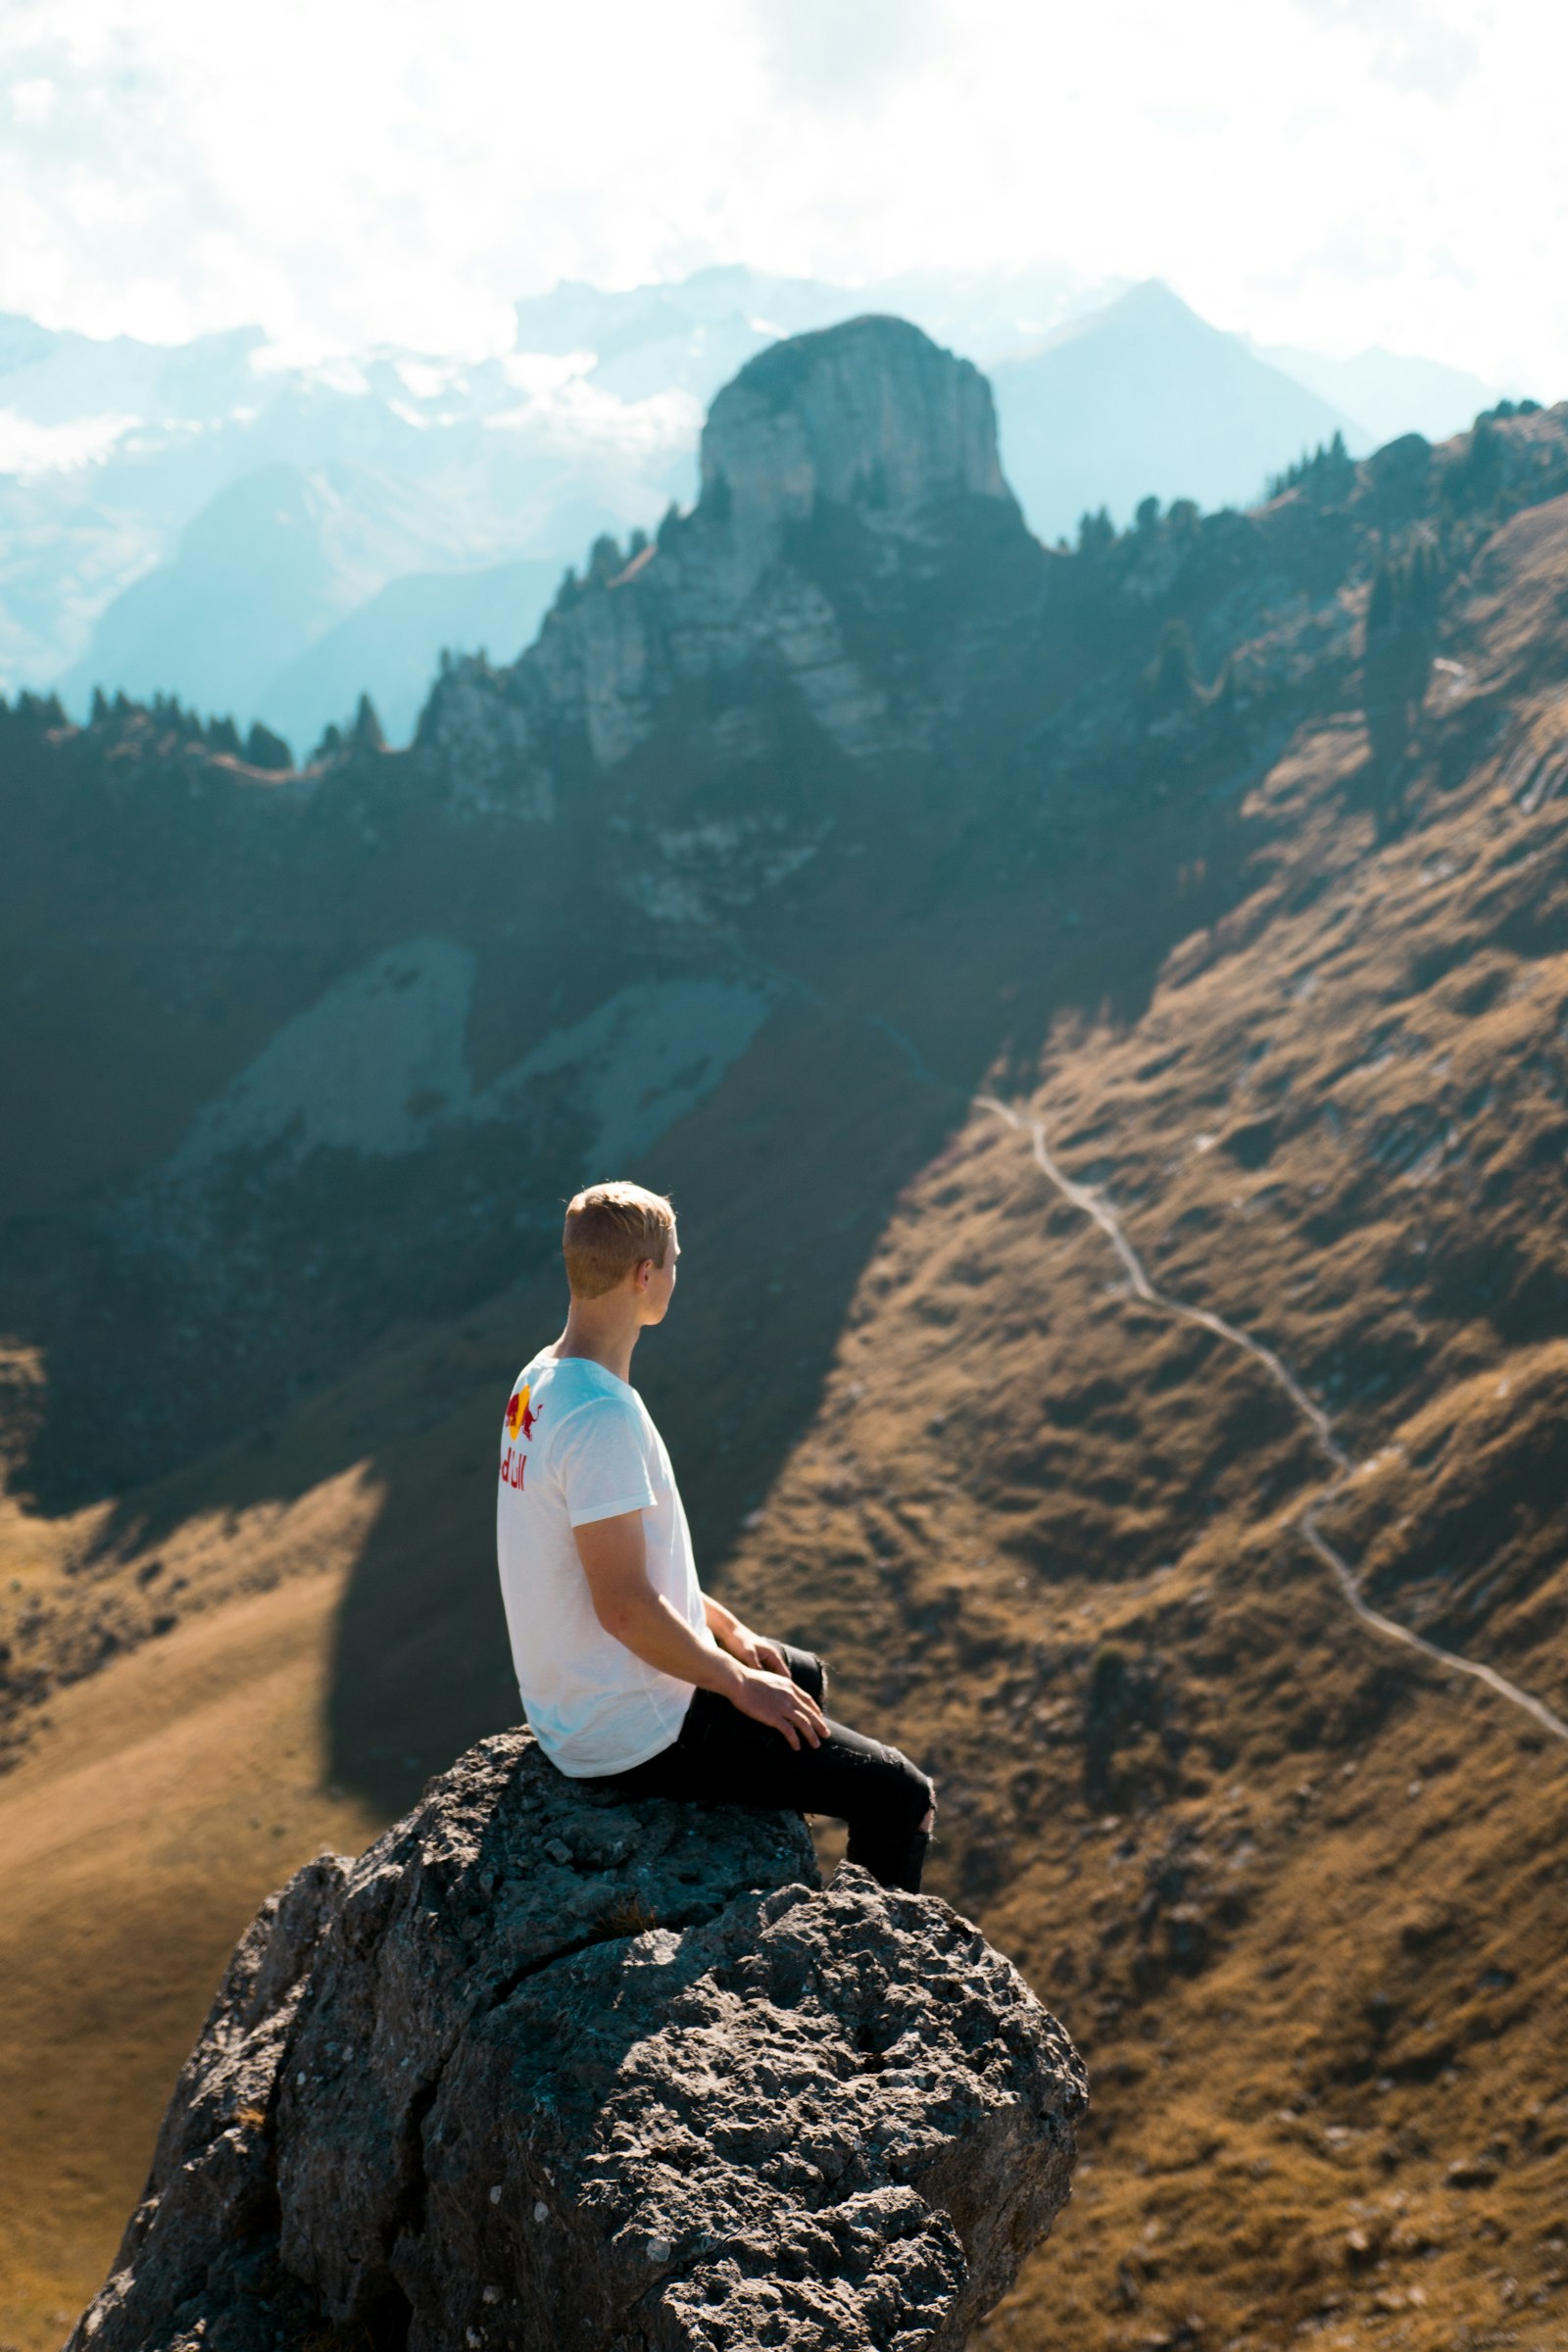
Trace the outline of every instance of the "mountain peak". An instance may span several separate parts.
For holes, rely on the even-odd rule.
[[[1197,319],[1200,316],[1164,280],[1156,276],[1137,281],[1107,307],[1124,315],[1165,319]]]
[[[1106,304],[1072,319],[1046,341],[1047,349],[1094,338],[1156,335],[1166,339],[1183,337],[1209,345],[1225,339],[1224,330],[1211,325],[1161,278],[1152,277],[1135,283]]]
[[[907,513],[953,495],[1010,498],[1000,465],[991,388],[971,363],[959,359],[905,319],[866,316],[772,345],[749,363],[714,401],[703,435],[701,468],[704,506],[727,497],[738,519],[764,524],[806,518],[820,499]]]

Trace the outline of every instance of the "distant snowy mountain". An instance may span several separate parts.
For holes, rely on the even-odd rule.
[[[118,342],[88,349],[10,320],[0,339],[0,689],[56,683],[78,712],[97,684],[137,694],[170,691],[204,710],[286,719],[296,747],[346,708],[312,697],[336,692],[334,658],[303,659],[353,612],[364,616],[347,643],[368,663],[364,684],[382,679],[389,705],[414,716],[442,644],[470,644],[469,627],[497,612],[483,576],[521,564],[531,584],[515,605],[517,637],[495,650],[514,655],[543,608],[546,586],[603,531],[653,523],[675,495],[688,493],[701,400],[671,384],[645,398],[623,397],[591,381],[595,354],[512,353],[472,364],[381,350],[312,368],[276,368],[255,335],[217,355]],[[381,592],[416,575],[427,585],[388,605]]]
[[[262,466],[221,490],[185,528],[172,557],[124,590],[100,617],[84,657],[60,681],[68,705],[82,707],[96,683],[122,688],[134,697],[172,688],[206,708],[273,720],[269,692],[273,677],[296,662],[304,648],[375,596],[387,581],[441,560],[444,539],[434,503],[394,480],[333,462],[307,473],[285,463]]]
[[[871,311],[906,318],[985,368],[1036,347],[1043,335],[1121,289],[1053,267],[977,276],[949,271],[917,271],[857,287],[775,275],[734,266],[706,269],[680,281],[610,293],[572,281],[515,306],[517,348],[529,352],[595,355],[590,380],[627,400],[645,399],[676,387],[704,405],[763,345]]]
[[[853,288],[736,267],[705,269],[680,281],[610,291],[571,281],[516,304],[514,349],[477,360],[380,347],[312,365],[285,365],[254,326],[169,346],[58,332],[0,315],[0,691],[57,684],[78,713],[95,684],[268,720],[301,751],[368,689],[394,741],[411,727],[441,648],[486,644],[502,660],[520,650],[559,576],[602,533],[653,527],[670,501],[691,502],[699,419],[715,390],[768,343],[870,310],[906,316],[993,373],[1005,467],[1033,529],[1052,538],[1102,503],[1124,517],[1145,494],[1245,503],[1299,452],[1340,429],[1359,449],[1414,426],[1434,433],[1463,421],[1488,389],[1454,370],[1374,352],[1345,363],[1297,352],[1263,353],[1209,326],[1159,283],[1128,289],[1049,266],[1012,273],[919,272]]]

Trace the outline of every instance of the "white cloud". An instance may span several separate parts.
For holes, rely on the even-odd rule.
[[[92,416],[58,424],[44,424],[9,410],[0,409],[0,476],[27,476],[85,468],[103,459],[122,434],[135,428],[140,419],[129,414]]]
[[[1367,36],[1373,70],[1399,90],[1419,91],[1438,99],[1449,99],[1481,65],[1481,32],[1489,28],[1494,12],[1490,7],[1464,12],[1476,22],[1467,23],[1424,0],[1297,0],[1306,13],[1327,23],[1351,25]]]
[[[911,70],[929,49],[937,20],[935,0],[856,0],[848,8],[842,0],[756,0],[764,37],[766,63],[784,93],[835,111],[862,104],[870,92]]]
[[[1556,119],[1568,57],[1568,26],[1542,0],[1108,0],[1075,11],[1023,0],[520,0],[507,10],[473,0],[272,0],[266,11],[214,8],[200,0],[9,0],[0,20],[0,305],[56,322],[171,335],[255,318],[301,350],[382,340],[452,350],[505,347],[513,298],[570,275],[622,284],[725,258],[854,280],[917,267],[1018,268],[1054,255],[1095,275],[1163,275],[1208,316],[1270,339],[1345,351],[1372,342],[1427,352],[1548,396],[1568,389],[1568,325],[1558,297],[1568,226],[1568,168]]]
[[[29,79],[18,79],[11,86],[10,95],[11,110],[16,122],[25,125],[47,123],[53,113],[57,94],[56,85],[44,75]]]

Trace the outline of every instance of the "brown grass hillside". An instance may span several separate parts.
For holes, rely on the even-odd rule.
[[[1335,651],[1310,708],[1242,772],[1231,755],[1038,886],[1003,839],[989,895],[858,935],[850,879],[758,923],[747,946],[799,983],[756,1047],[639,1171],[676,1192],[686,1253],[674,1316],[638,1358],[720,1590],[760,1624],[824,1649],[838,1708],[932,1766],[943,1805],[930,1882],[1014,1955],[1086,2051],[1096,2099],[1072,2207],[982,2337],[1007,2352],[1263,2352],[1290,2344],[1553,2352],[1568,2338],[1568,2081],[1560,1976],[1568,1926],[1568,1745],[1499,1694],[1356,1617],[1300,1525],[1335,1475],[1307,1417],[1253,1352],[1136,1295],[1105,1230],[1047,1178],[1028,1127],[1121,1229],[1154,1289],[1276,1351],[1353,1464],[1320,1520],[1376,1609],[1568,1715],[1563,1405],[1568,1396],[1568,907],[1567,499],[1482,533],[1450,594],[1397,814],[1378,786],[1349,641],[1366,584],[1330,585]],[[497,1245],[495,1280],[456,1311],[392,1317],[356,1359],[274,1410],[237,1413],[226,1443],[75,1509],[7,1507],[0,1534],[15,1766],[0,1783],[8,1900],[0,1980],[0,2346],[40,2352],[99,2281],[137,2191],[160,2110],[227,1951],[261,1895],[324,1841],[353,1846],[510,1704],[489,1549],[494,1421],[514,1367],[559,1314],[559,1278]],[[6,1369],[19,1494],[51,1365],[19,1340]]]
[[[1304,1482],[1264,1397],[1252,1434],[1261,1508],[1243,1494],[1206,1497],[1215,1428],[1237,1433],[1254,1376],[1227,1377],[1207,1345],[1184,1367],[1168,1328],[1114,1297],[1099,1243],[1051,1233],[1052,1209],[1013,1137],[980,1131],[964,1169],[965,1217],[934,1263],[928,1238],[956,1180],[922,1188],[879,1273],[889,1293],[844,1348],[844,1405],[795,1460],[763,1551],[742,1584],[763,1614],[785,1592],[791,1631],[827,1627],[845,1708],[893,1726],[942,1773],[945,1825],[935,1880],[1013,1952],[1086,2043],[1098,2090],[1087,2157],[1073,2211],[991,2333],[1002,2344],[1146,2343],[1199,2319],[1213,2341],[1283,2342],[1300,2323],[1343,2319],[1347,2343],[1383,2315],[1423,2314],[1401,2340],[1448,2344],[1456,2321],[1502,2320],[1560,2274],[1564,2118],[1557,1972],[1564,1923],[1564,1759],[1504,1704],[1404,1657],[1352,1624],[1289,1523]],[[1020,1512],[1017,1488],[974,1470],[970,1443],[1005,1442],[1020,1326],[1053,1419],[1054,1504]],[[1155,1522],[1175,1557],[1152,1559],[1135,1481],[1159,1456],[1188,1511]]]
[[[1501,1698],[1359,1625],[1298,1533],[1299,1509],[1329,1473],[1299,1412],[1248,1354],[1135,1299],[1105,1236],[1045,1181],[1025,1137],[980,1107],[901,1203],[852,1308],[822,1414],[791,1461],[734,1578],[747,1606],[834,1652],[844,1709],[895,1726],[945,1785],[937,1883],[1011,1950],[1085,2043],[1097,2099],[1073,2209],[984,2337],[999,2346],[1331,2343],[1558,2345],[1568,2328],[1568,2091],[1560,1976],[1568,1925],[1568,1747]],[[1064,1028],[1017,1109],[1039,1118],[1066,1174],[1101,1187],[1162,1293],[1212,1310],[1276,1349],[1330,1413],[1357,1470],[1326,1523],[1381,1608],[1568,1711],[1562,1436],[1568,1048],[1568,812],[1557,801],[1524,813],[1500,781],[1530,719],[1376,855],[1344,804],[1365,754],[1354,718],[1335,714],[1299,738],[1258,790],[1289,820],[1257,887],[1226,925],[1179,948],[1141,1021]],[[1479,627],[1454,703],[1493,684],[1507,654]],[[1556,512],[1557,577],[1568,575],[1568,511]]]

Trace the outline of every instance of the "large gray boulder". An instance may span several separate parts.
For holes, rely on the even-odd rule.
[[[525,1733],[488,1740],[431,1785],[417,1808],[356,1862],[321,1856],[268,1902],[240,1944],[164,2120],[150,2179],[109,2279],[71,2338],[74,2352],[257,2352],[338,2343],[409,2352],[738,2352],[763,2344],[825,2352],[955,2347],[1005,2288],[1067,2196],[1086,2083],[1076,2052],[1007,1961],[938,1899],[886,1892],[849,1864],[821,1890],[805,1826],[793,1814],[614,1800],[556,1773]]]

